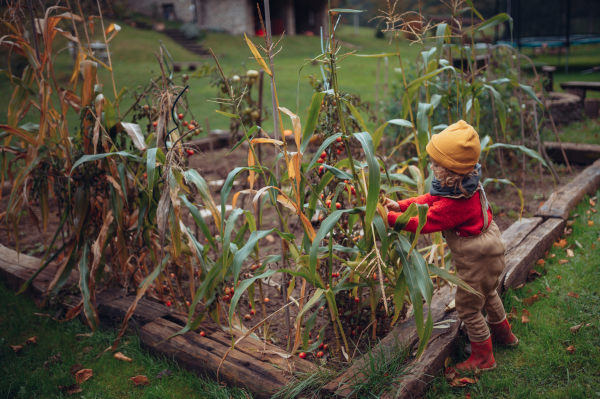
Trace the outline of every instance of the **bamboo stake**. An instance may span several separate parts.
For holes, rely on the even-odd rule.
[[[279,112],[277,104],[276,89],[274,74],[274,68],[272,46],[271,24],[270,13],[269,0],[264,0],[264,5],[266,32],[267,48],[269,60],[269,67],[271,71],[271,89],[273,114],[274,132],[273,132],[275,141],[280,139],[279,118]],[[287,305],[285,308],[284,314],[286,330],[286,334],[289,338],[291,334],[290,329],[290,317],[289,308]],[[279,163],[275,162],[276,175],[277,185],[280,186],[280,170]],[[285,252],[283,239],[281,239],[281,258],[283,262],[285,258]],[[287,274],[282,272],[283,287],[287,290]],[[280,231],[284,231],[282,218],[278,219]],[[288,303],[287,295],[283,293],[284,305]],[[279,213],[281,213],[281,205],[276,201],[276,207],[279,208]]]

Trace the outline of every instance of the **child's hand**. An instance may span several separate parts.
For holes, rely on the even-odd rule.
[[[399,205],[398,202],[395,201],[389,198],[386,198],[386,200],[384,204],[383,204],[387,209],[389,211],[400,212],[401,210]]]

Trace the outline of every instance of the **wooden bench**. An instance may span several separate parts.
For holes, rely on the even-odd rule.
[[[580,97],[582,106],[583,107],[585,103],[585,98],[587,90],[600,91],[600,82],[573,81],[561,83],[561,87],[568,93],[576,95]]]

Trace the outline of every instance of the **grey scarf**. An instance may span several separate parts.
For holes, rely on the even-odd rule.
[[[469,193],[466,195],[459,190],[458,187],[442,187],[441,182],[434,177],[432,180],[430,190],[430,194],[435,196],[439,196],[453,198],[470,198],[477,190],[481,176],[481,166],[478,162],[475,166],[475,170],[477,171],[477,175],[473,176],[466,176],[462,181],[462,185],[464,189]]]

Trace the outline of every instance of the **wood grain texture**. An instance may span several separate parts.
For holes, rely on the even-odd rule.
[[[383,399],[404,398],[417,398],[421,397],[430,381],[434,379],[439,370],[444,366],[445,359],[454,351],[456,341],[459,335],[460,322],[456,322],[442,334],[433,337],[430,341],[420,360],[415,362],[408,375],[402,377],[394,383],[395,389],[385,393],[379,398]],[[455,310],[449,314],[455,319],[458,317]]]
[[[21,288],[22,284],[26,282],[40,267],[40,259],[30,256],[24,254],[20,254],[13,250],[0,244],[0,272],[11,289],[17,291]],[[56,271],[57,263],[51,263],[39,274],[29,287],[26,292],[38,298],[42,296],[48,285],[53,279]],[[79,284],[79,273],[75,268],[72,272],[65,285]]]
[[[98,304],[98,310],[100,321],[103,325],[109,326],[120,327],[129,308],[135,299],[133,295],[124,297],[120,294],[112,299],[103,301]],[[171,310],[164,305],[160,303],[142,298],[138,301],[135,311],[128,324],[132,328],[140,328],[146,324],[151,322],[156,319],[170,314]]]
[[[258,362],[253,358],[238,350],[231,351],[219,369],[220,363],[230,347],[213,340],[209,333],[205,338],[194,332],[188,332],[170,339],[166,339],[180,330],[181,326],[162,318],[158,318],[143,327],[140,331],[140,338],[143,345],[149,350],[175,360],[182,366],[201,375],[207,374],[213,378],[217,378],[217,369],[219,368],[218,379],[230,385],[248,389],[257,397],[263,399],[271,398],[274,393],[285,385],[289,381],[283,371],[267,363]]]
[[[419,341],[413,316],[403,323],[395,326],[393,330],[376,345],[372,350],[371,356],[377,357],[382,356],[388,356],[396,352],[401,348],[413,348]],[[369,368],[368,364],[370,360],[369,354],[355,360],[349,368],[337,378],[328,384],[323,389],[323,393],[328,394],[334,394],[338,397],[351,397],[353,393],[351,387],[357,382],[367,377],[363,371]],[[446,305],[454,299],[456,288],[451,289],[450,285],[445,285],[438,291],[434,291],[431,309],[434,323],[445,320],[452,319],[456,320],[456,314],[452,318],[453,312],[445,312]],[[444,334],[445,330],[434,329],[430,342],[433,342],[439,334]],[[425,305],[425,312],[428,310]]]
[[[544,144],[546,151],[549,157],[557,162],[564,163],[564,161],[561,149],[561,144],[570,163],[585,165],[589,165],[600,158],[600,145],[596,144],[565,143],[563,143],[546,141]]]
[[[540,217],[536,217],[532,218],[524,218],[514,223],[506,230],[502,234],[502,239],[506,247],[506,255],[512,252],[527,236],[527,235],[543,222],[543,219]]]
[[[546,217],[567,219],[570,211],[579,203],[585,194],[591,194],[597,190],[600,185],[600,158],[581,173],[571,182],[560,188],[550,196],[550,197],[538,210],[535,216]]]
[[[239,343],[235,345],[235,350],[239,351],[261,362],[268,362],[288,372],[310,372],[317,368],[311,361],[301,359],[297,356],[287,357],[287,353],[279,347],[256,339],[249,336]],[[232,342],[232,335],[222,329],[214,324],[203,322],[198,330],[201,330],[210,335],[211,339],[226,346],[231,346]],[[164,318],[177,324],[182,327],[186,325],[187,317],[177,313],[173,313]],[[242,336],[241,331],[233,330],[233,338],[236,340]]]
[[[541,258],[544,254],[561,235],[565,224],[564,219],[552,218],[547,220],[530,233],[524,241],[517,247],[512,252],[506,259],[506,272],[504,281],[501,285],[504,291],[510,287],[515,287],[526,282],[528,277],[529,270],[533,268],[534,263]]]

